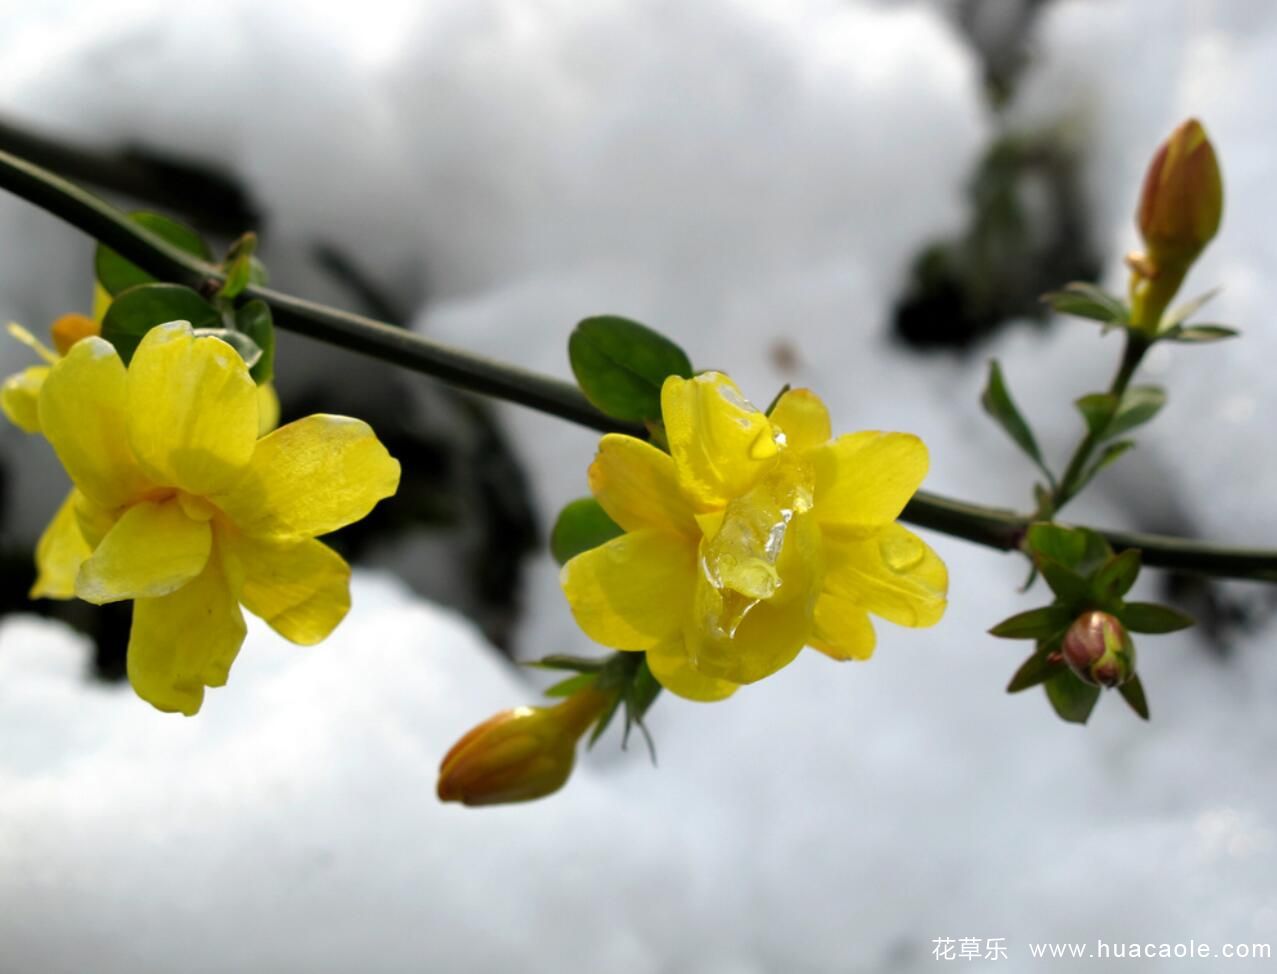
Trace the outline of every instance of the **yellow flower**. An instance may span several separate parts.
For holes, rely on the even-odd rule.
[[[39,391],[51,368],[80,338],[99,334],[99,323],[83,315],[68,314],[54,321],[49,329],[57,352],[48,348],[27,330],[16,324],[9,324],[8,331],[11,336],[34,351],[45,364],[32,366],[6,379],[0,389],[0,409],[16,425],[26,433],[39,433],[38,406]]]
[[[577,742],[588,727],[601,715],[609,700],[608,696],[591,688],[576,693],[555,707],[521,707],[499,713],[466,733],[451,749],[441,763],[437,792],[439,799],[473,806],[527,801],[547,796],[560,789],[572,773]]]
[[[809,389],[785,392],[768,417],[754,407],[727,376],[709,371],[689,380],[670,376],[662,388],[662,414],[671,453],[626,435],[605,435],[588,475],[592,494],[626,533],[567,562],[560,578],[577,623],[594,640],[613,649],[646,651],[652,673],[665,688],[693,700],[717,700],[782,668],[807,644],[837,660],[868,658],[876,641],[869,614],[909,627],[933,625],[944,614],[947,586],[946,567],[920,538],[894,522],[923,479],[929,462],[924,444],[913,435],[867,431],[831,439],[829,413]]]
[[[398,487],[399,466],[365,423],[344,417],[313,414],[259,439],[259,394],[241,357],[216,337],[195,337],[186,322],[172,322],[148,331],[126,370],[112,345],[98,337],[83,338],[50,368],[39,392],[38,423],[76,486],[36,547],[39,575],[33,594],[103,603],[136,600],[126,665],[136,693],[161,710],[195,714],[208,686],[223,686],[245,633],[240,603],[294,643],[314,644],[327,636],[349,609],[349,566],[317,537],[360,519]]]

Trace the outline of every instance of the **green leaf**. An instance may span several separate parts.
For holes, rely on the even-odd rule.
[[[664,379],[673,374],[689,379],[693,374],[690,362],[682,349],[667,338],[642,324],[616,316],[600,316],[586,319],[577,325],[569,340],[569,356],[572,369],[580,387],[592,404],[609,416],[626,421],[660,420],[660,394]]]
[[[1057,714],[1065,721],[1082,724],[1086,723],[1100,695],[1100,688],[1083,682],[1066,667],[1052,674],[1044,683],[1046,694]]]
[[[193,229],[179,222],[155,213],[141,211],[129,214],[129,219],[173,246],[202,260],[211,260],[211,253],[199,234]],[[154,277],[107,247],[99,245],[95,251],[94,264],[97,280],[107,292],[114,296],[134,286],[155,281]]]
[[[1069,608],[1064,606],[1052,605],[1025,611],[1007,618],[990,629],[988,633],[999,638],[1016,639],[1049,639],[1072,622],[1073,614]]]
[[[1118,688],[1121,695],[1134,712],[1146,721],[1150,719],[1150,714],[1146,697],[1139,675],[1134,675]]]
[[[1107,561],[1096,573],[1092,580],[1092,588],[1095,598],[1104,605],[1111,606],[1130,590],[1137,578],[1140,570],[1141,555],[1139,549],[1127,549]]]
[[[221,319],[218,311],[195,291],[181,285],[162,283],[139,284],[119,293],[109,306],[102,323],[102,337],[114,345],[122,360],[127,366],[143,336],[152,328],[158,325],[179,320],[188,321],[193,328],[221,328]]]
[[[1062,290],[1045,294],[1042,299],[1059,313],[1086,318],[1112,324],[1125,324],[1129,318],[1129,311],[1122,301],[1095,285],[1081,282],[1067,284]]]
[[[1062,564],[1052,559],[1039,556],[1035,562],[1045,581],[1061,603],[1072,610],[1078,608],[1089,598],[1090,586],[1086,578]]]
[[[1153,603],[1128,602],[1118,616],[1123,625],[1132,632],[1152,634],[1164,634],[1182,630],[1194,626],[1194,620],[1189,616],[1169,607]]]
[[[253,340],[261,351],[261,356],[251,370],[252,377],[259,385],[271,381],[274,376],[275,348],[275,335],[272,316],[269,306],[259,299],[253,299],[237,309],[235,313],[235,325],[238,330]]]
[[[562,509],[551,532],[550,549],[553,556],[560,565],[581,553],[594,548],[624,533],[622,528],[613,521],[595,499],[586,497],[571,502]]]
[[[565,654],[552,654],[537,660],[525,662],[522,665],[532,668],[579,673],[598,674],[610,663],[611,658],[582,657]]]
[[[256,233],[247,232],[232,244],[222,265],[226,276],[217,296],[228,299],[234,299],[252,282],[254,253],[257,245]]]
[[[1051,484],[1055,483],[1054,478],[1046,466],[1032,432],[1011,398],[997,360],[991,360],[988,380],[981,399],[982,406],[1044,473]]]
[[[1175,329],[1219,294],[1221,288],[1214,288],[1180,305],[1166,313],[1159,324],[1159,332],[1164,332]]]
[[[1053,658],[1052,653],[1048,648],[1042,647],[1023,662],[1007,685],[1006,692],[1011,694],[1021,692],[1046,681],[1063,665],[1057,658]]]
[[[1123,396],[1111,423],[1104,432],[1104,439],[1113,438],[1149,421],[1158,413],[1165,404],[1167,396],[1164,390],[1156,386],[1138,386],[1127,389]]]
[[[1172,329],[1159,337],[1169,340],[1182,343],[1208,343],[1237,337],[1241,334],[1237,329],[1217,324],[1201,324]]]
[[[194,334],[198,337],[215,337],[233,347],[251,370],[258,363],[262,356],[262,350],[250,337],[241,332],[223,328],[210,328],[195,329]]]
[[[1110,393],[1093,393],[1077,399],[1075,405],[1084,418],[1088,431],[1092,436],[1100,437],[1112,421],[1119,407],[1119,402],[1116,396]]]
[[[1124,440],[1108,445],[1084,472],[1079,478],[1074,493],[1080,492],[1082,488],[1086,485],[1102,470],[1113,463],[1137,444],[1132,440]]]
[[[560,698],[568,697],[579,691],[588,687],[594,683],[595,675],[591,673],[581,673],[565,679],[551,686],[544,691],[545,696]]]

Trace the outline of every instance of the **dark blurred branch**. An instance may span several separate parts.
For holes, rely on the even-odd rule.
[[[118,193],[149,205],[183,215],[192,223],[211,232],[235,237],[247,230],[260,228],[260,211],[237,183],[203,163],[170,157],[143,148],[127,146],[116,149],[78,145],[30,130],[0,117],[0,149],[107,192]]]
[[[461,351],[394,326],[261,287],[249,287],[241,299],[259,298],[269,303],[279,326],[433,377],[458,387],[533,408],[599,431],[645,436],[643,428],[613,420],[595,409],[574,385]],[[56,175],[8,153],[0,152],[0,186],[57,216],[109,246],[156,277],[196,287],[223,276],[219,268],[180,251],[156,237],[107,204]],[[1277,551],[1224,547],[1172,537],[1101,531],[1116,548],[1140,547],[1145,565],[1207,575],[1277,583]],[[1017,550],[1030,521],[1027,516],[919,492],[901,515],[908,522],[1000,550]]]

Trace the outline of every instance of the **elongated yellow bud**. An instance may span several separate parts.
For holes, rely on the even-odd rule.
[[[1158,268],[1190,264],[1217,233],[1222,218],[1223,192],[1221,174],[1213,147],[1200,123],[1195,119],[1189,119],[1176,128],[1154,156],[1145,178],[1137,214],[1137,223],[1145,242],[1149,259]]]

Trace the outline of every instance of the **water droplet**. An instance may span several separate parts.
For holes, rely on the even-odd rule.
[[[885,563],[890,570],[897,573],[905,573],[920,564],[925,555],[925,546],[922,541],[914,537],[901,535],[880,541],[880,552]]]

